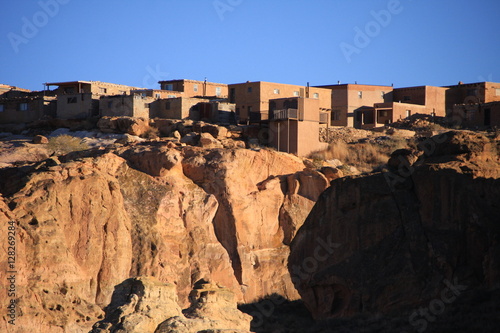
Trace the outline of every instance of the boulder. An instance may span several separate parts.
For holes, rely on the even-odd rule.
[[[194,287],[189,296],[190,303],[190,307],[184,311],[182,315],[171,318],[160,324],[154,333],[176,333],[207,332],[246,332],[250,333],[250,324],[252,317],[238,310],[234,295],[229,289],[219,286],[202,279],[195,283]]]
[[[100,131],[107,133],[127,133],[136,136],[140,136],[147,132],[150,128],[148,119],[143,118],[123,117],[103,117],[98,121],[97,125]]]
[[[176,289],[174,285],[163,283],[152,277],[143,277],[129,278],[115,287],[110,304],[105,308],[106,315],[104,319],[93,325],[93,329],[88,333],[153,333],[161,322],[168,318],[183,315],[177,301]]]
[[[182,143],[184,143],[190,145],[197,145],[199,142],[200,136],[197,134],[193,132],[190,132],[182,137],[180,141]]]
[[[200,136],[199,142],[199,146],[205,148],[223,148],[221,142],[214,138],[211,134],[207,132],[203,132]]]
[[[35,144],[45,144],[49,143],[49,141],[47,137],[40,135],[36,135],[33,139],[32,143],[33,142]]]

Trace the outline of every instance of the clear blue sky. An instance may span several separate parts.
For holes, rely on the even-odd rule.
[[[156,81],[181,78],[226,83],[237,83],[249,80],[318,85],[337,83],[360,83],[402,86],[426,85],[450,85],[459,82],[500,81],[500,1],[496,0],[218,0],[35,0],[3,1],[0,16],[0,82],[36,90],[43,89],[43,83],[78,80],[96,80],[157,89]]]

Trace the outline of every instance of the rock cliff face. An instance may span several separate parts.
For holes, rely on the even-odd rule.
[[[449,132],[420,143],[420,152],[396,151],[388,164],[396,167],[387,172],[363,177],[347,177],[333,181],[332,186],[323,193],[291,244],[291,252],[288,265],[294,283],[304,301],[315,318],[345,317],[362,313],[389,313],[414,309],[424,305],[437,312],[452,302],[458,294],[479,288],[491,289],[500,287],[500,208],[498,199],[500,195],[500,165],[498,143],[478,134],[464,132]]]
[[[286,259],[289,254],[288,244],[320,193],[329,185],[326,179],[320,172],[305,170],[302,161],[288,155],[268,150],[180,148],[167,148],[160,143],[119,148],[112,151],[80,152],[19,168],[0,168],[0,222],[3,228],[10,221],[16,222],[16,272],[17,303],[16,332],[88,332],[94,323],[104,318],[103,308],[109,304],[115,287],[132,276],[151,276],[174,287],[181,307],[188,306],[188,295],[195,281],[205,278],[232,291],[237,301],[250,301],[272,293],[279,293],[291,299],[298,297],[286,268]],[[2,281],[0,304],[2,311],[1,332],[10,330],[5,311],[10,300],[6,295],[6,282]],[[3,252],[0,267],[1,272],[9,271],[4,257],[8,234],[2,230],[0,240]]]

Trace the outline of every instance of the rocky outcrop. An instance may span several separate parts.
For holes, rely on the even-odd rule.
[[[126,133],[135,136],[140,136],[147,132],[150,128],[148,119],[143,118],[123,117],[103,117],[98,121],[97,126],[101,132],[108,133]]]
[[[228,289],[213,284],[202,279],[195,283],[194,288],[189,296],[191,305],[188,309],[184,310],[182,315],[176,316],[168,319],[159,325],[154,333],[180,333],[203,332],[220,332],[249,333],[250,325],[252,317],[238,310],[233,292]]]
[[[182,316],[181,309],[177,302],[177,297],[175,285],[162,283],[155,278],[147,277],[138,277],[128,279],[116,286],[110,303],[106,308],[106,314],[105,319],[95,324],[90,333],[137,333],[154,332],[160,323],[166,318]]]
[[[436,313],[455,300],[460,293],[479,288],[491,289],[500,287],[500,245],[498,241],[500,234],[498,198],[500,194],[500,164],[497,143],[476,133],[451,131],[420,143],[421,152],[400,151],[392,156],[391,171],[362,177],[348,177],[334,180],[331,187],[322,194],[303,225],[292,242],[288,266],[293,281],[302,298],[315,318],[346,317],[362,313],[371,314],[410,311],[424,305]],[[414,320],[428,320],[418,314]]]
[[[292,299],[298,298],[285,265],[289,252],[288,244],[294,232],[289,225],[299,228],[309,208],[328,183],[322,174],[312,171],[304,171],[302,160],[286,154],[264,149],[257,151],[242,149],[207,149],[199,147],[170,148],[164,143],[158,142],[111,149],[77,152],[18,168],[0,168],[0,215],[2,226],[14,220],[17,230],[18,272],[16,281],[19,292],[16,297],[18,313],[17,322],[27,332],[88,332],[93,324],[104,318],[103,308],[111,302],[115,286],[131,277],[150,276],[174,286],[180,308],[187,306],[188,296],[196,280],[205,278],[232,291],[237,302],[250,301],[276,292]],[[295,175],[293,192],[288,190],[288,175]],[[10,299],[2,294],[0,305],[5,310]],[[11,329],[5,321],[0,321],[0,331]],[[0,269],[7,272],[6,261],[2,256]],[[2,244],[7,244],[5,230],[0,232]],[[124,314],[133,306],[122,303]],[[126,319],[136,323],[136,316]],[[148,328],[157,322],[150,322]]]

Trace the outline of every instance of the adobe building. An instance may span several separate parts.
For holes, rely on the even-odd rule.
[[[126,116],[133,117],[150,118],[150,109],[156,100],[155,98],[136,93],[127,95],[101,96],[99,106],[100,110],[99,111],[100,116]]]
[[[130,94],[130,90],[136,90],[140,88],[117,84],[94,81],[71,81],[67,82],[45,83],[48,91],[50,86],[58,86],[53,92],[57,95],[57,112],[56,117],[62,119],[84,119],[95,116],[99,116],[99,101],[101,96],[120,95]]]
[[[5,98],[0,96],[0,124],[25,123],[32,122],[43,118],[47,116],[52,116],[55,114],[56,104],[56,97],[52,96],[45,96],[41,93],[37,94],[33,93],[22,97],[10,97]]]
[[[6,98],[11,97],[18,97],[22,96],[26,93],[28,93],[32,91],[27,89],[26,89],[0,83],[0,97]]]
[[[485,128],[493,126],[500,127],[500,102],[491,102],[487,103],[461,104],[456,104],[453,106],[453,110],[449,116],[453,124],[459,125],[463,127],[468,127]]]
[[[138,89],[136,90],[132,90],[131,89],[130,94],[139,94],[145,97],[152,97],[156,99],[160,99],[175,98],[184,96],[184,93],[175,91],[171,91],[154,89]]]
[[[329,112],[322,111],[320,100],[316,98],[291,97],[270,100],[269,121],[269,145],[280,151],[295,154],[298,156],[306,156],[315,151],[327,148],[329,143],[323,143],[319,141],[319,130],[320,126],[328,126],[330,116]]]
[[[465,84],[460,81],[458,85],[447,86],[448,90],[446,92],[446,109],[448,113],[452,113],[455,105],[488,103],[500,101],[500,83],[488,82],[481,82]]]
[[[182,92],[184,97],[195,97],[217,99],[228,99],[228,85],[224,84],[202,81],[179,79],[181,80],[175,80],[159,81],[162,90],[177,92]]]
[[[235,108],[234,104],[219,100],[212,100],[208,98],[188,97],[178,97],[174,98],[160,99],[152,103],[151,112],[151,118],[182,119],[201,120],[205,121],[231,123]]]
[[[229,84],[229,103],[236,103],[236,116],[239,122],[244,124],[253,123],[257,123],[261,121],[265,121],[269,119],[270,100],[292,97],[297,97],[317,99],[321,110],[327,111],[331,111],[331,90],[322,88],[275,83],[259,81],[253,82],[245,82],[247,83]]]
[[[375,103],[373,108],[367,108],[363,111],[363,115],[360,120],[361,122],[361,127],[366,129],[381,126],[404,119],[416,114],[423,114],[442,117],[446,116],[445,99],[447,88],[442,87],[424,86],[419,86],[415,87],[395,88],[392,93],[393,102]]]
[[[366,123],[372,121],[373,108],[374,104],[392,102],[392,95],[393,87],[389,86],[354,84],[339,84],[333,85],[319,86],[322,88],[330,89],[332,91],[331,96],[331,126],[344,126],[360,128]]]
[[[0,123],[4,124],[23,123],[27,123],[35,121],[48,116],[55,116],[56,100],[55,95],[42,91],[30,91],[30,90],[4,84],[0,84]]]

